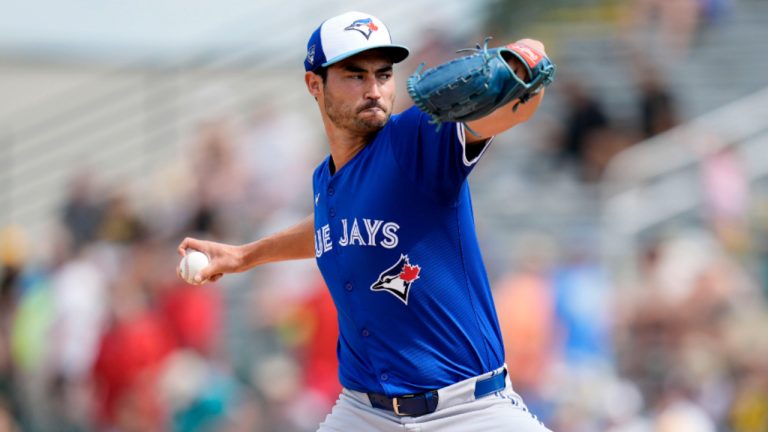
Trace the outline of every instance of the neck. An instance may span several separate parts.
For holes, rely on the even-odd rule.
[[[377,131],[366,133],[337,128],[327,117],[323,119],[325,128],[329,141],[330,151],[336,173],[340,169],[347,163],[368,144],[373,140],[377,133]]]

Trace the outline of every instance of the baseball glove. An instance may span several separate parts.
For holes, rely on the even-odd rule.
[[[513,43],[503,47],[489,49],[487,45],[490,38],[486,38],[482,47],[478,44],[476,48],[458,51],[472,51],[473,54],[458,58],[422,72],[423,64],[407,80],[407,89],[412,99],[419,109],[430,115],[434,123],[451,122],[465,122],[482,118],[502,106],[515,100],[519,102],[512,107],[516,110],[520,103],[524,103],[552,82],[557,67],[544,55],[523,44]],[[522,80],[517,76],[506,61],[513,56],[518,58],[526,69],[528,79]]]

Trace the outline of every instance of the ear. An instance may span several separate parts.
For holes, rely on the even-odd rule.
[[[322,77],[312,72],[305,72],[305,82],[308,90],[311,95],[317,100],[321,92],[322,86]]]

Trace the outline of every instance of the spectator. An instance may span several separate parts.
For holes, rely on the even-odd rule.
[[[630,23],[631,31],[636,33],[640,29],[649,30],[652,35],[661,35],[660,45],[667,49],[669,54],[665,60],[686,57],[692,43],[698,32],[702,14],[702,0],[634,0],[630,7]]]
[[[160,367],[175,348],[174,339],[161,315],[147,307],[146,299],[141,289],[129,275],[114,286],[111,316],[112,322],[102,338],[93,368],[93,377],[95,388],[94,399],[96,403],[98,423],[103,427],[136,432],[163,429],[166,422],[166,414],[157,391]]]
[[[114,191],[107,201],[104,206],[98,237],[102,240],[110,242],[126,244],[140,240],[145,234],[146,229],[131,207],[131,202],[125,191]]]
[[[649,66],[642,68],[644,71],[639,79],[640,97],[641,125],[642,138],[646,139],[670,129],[678,124],[677,104],[674,96],[669,89],[663,83],[658,71]]]
[[[237,146],[238,135],[232,123],[223,119],[200,124],[197,139],[192,150],[193,157],[191,171],[196,182],[193,195],[198,201],[198,207],[192,217],[191,231],[196,232],[210,233],[222,238],[232,235],[238,234],[236,220],[230,219],[232,209],[242,204],[246,192],[247,180]]]
[[[523,242],[521,248],[526,250],[517,271],[508,273],[496,284],[494,293],[501,332],[503,337],[507,362],[511,365],[516,365],[508,371],[517,389],[531,404],[530,394],[537,392],[553,355],[554,342],[554,302],[550,269],[553,251],[550,240],[536,236],[529,236]]]
[[[553,289],[564,360],[574,367],[599,368],[612,366],[614,356],[611,330],[613,326],[612,307],[614,303],[612,286],[607,275],[590,253],[580,239],[579,245],[573,244],[566,253],[566,259],[555,269],[553,279]]]
[[[564,122],[564,130],[558,146],[560,160],[574,168],[581,179],[584,175],[584,167],[586,162],[588,142],[591,135],[597,132],[605,130],[609,125],[608,119],[604,113],[603,109],[599,102],[584,89],[581,84],[574,81],[567,81],[561,86],[566,102],[566,112]]]
[[[70,184],[70,190],[62,209],[62,220],[65,227],[70,234],[73,242],[73,246],[76,250],[96,238],[102,217],[102,209],[94,194],[94,188],[92,175],[86,171],[82,171],[75,175]]]

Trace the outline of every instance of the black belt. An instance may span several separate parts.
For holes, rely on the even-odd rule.
[[[394,413],[399,416],[410,416],[415,417],[420,416],[434,412],[437,408],[439,396],[437,390],[432,390],[424,393],[407,395],[395,397],[389,397],[383,394],[373,393],[367,394],[373,408],[383,409]],[[501,373],[476,381],[474,395],[476,399],[505,388],[506,369]]]

